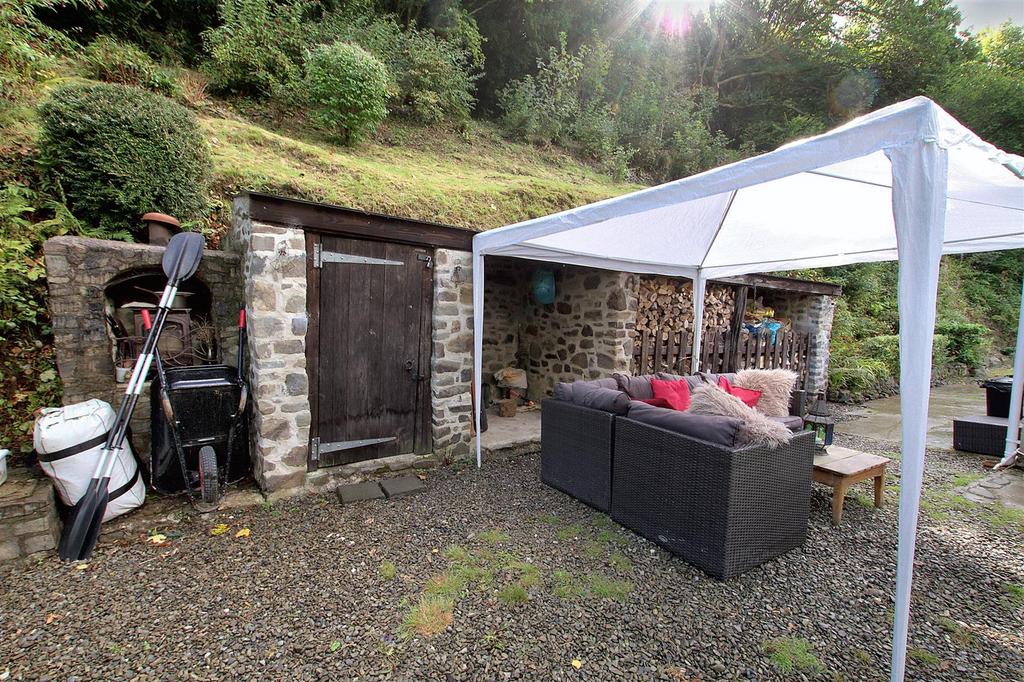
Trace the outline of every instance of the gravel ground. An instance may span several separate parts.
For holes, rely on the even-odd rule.
[[[636,536],[604,521],[605,517],[538,482],[538,457],[526,456],[475,469],[431,471],[427,493],[415,497],[345,506],[325,496],[186,519],[164,529],[168,543],[159,547],[141,535],[102,544],[86,567],[62,564],[55,559],[0,570],[0,679],[64,680],[235,679],[296,680],[366,678],[429,679],[887,679],[896,546],[895,504],[874,511],[849,498],[842,527],[831,528],[828,490],[814,489],[808,540],[803,547],[731,581],[718,582]],[[915,651],[907,679],[1020,680],[1024,664],[1024,606],[1003,585],[1024,585],[1024,536],[1018,519],[1007,526],[992,525],[980,511],[952,505],[943,518],[921,518],[910,641]],[[432,638],[402,634],[402,621],[431,578],[452,565],[444,550],[456,543],[483,562],[530,562],[540,568],[540,581],[527,587],[525,602],[508,604],[497,596],[519,574],[499,569],[489,587],[473,583],[455,600],[452,625]],[[770,660],[762,644],[779,636],[805,638],[822,668],[783,674]],[[590,574],[628,581],[632,589],[621,601],[588,593],[559,597],[553,587],[559,579]],[[952,476],[978,471],[977,460],[938,450],[929,453],[927,485],[934,496],[950,488]],[[844,438],[842,445],[886,453],[893,446],[869,440]],[[389,580],[379,568],[382,562],[393,562],[398,574]],[[231,526],[223,535],[209,534],[218,522]],[[871,486],[863,483],[859,491],[866,500]]]

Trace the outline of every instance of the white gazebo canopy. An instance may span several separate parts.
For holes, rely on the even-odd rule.
[[[983,141],[928,98],[918,97],[865,115],[822,135],[789,144],[775,151],[641,191],[475,235],[473,261],[476,424],[478,434],[483,326],[484,255],[499,255],[633,272],[680,276],[694,279],[695,329],[701,326],[705,280],[715,277],[886,260],[899,260],[900,359],[903,430],[896,608],[891,679],[903,679],[914,548],[923,466],[939,258],[942,254],[1024,248],[1024,157],[1008,154]],[[1018,367],[1011,397],[1011,415],[1020,414],[1022,373]],[[1008,455],[1017,448],[1017,430],[1012,423],[1008,432]],[[694,364],[699,356],[699,333],[694,340]],[[1018,348],[1017,365],[1024,363],[1024,356]]]

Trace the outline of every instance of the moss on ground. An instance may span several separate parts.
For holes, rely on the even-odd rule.
[[[778,671],[784,674],[788,675],[797,671],[805,671],[815,673],[823,672],[823,667],[814,654],[810,642],[804,638],[786,637],[779,637],[766,642],[761,646]]]

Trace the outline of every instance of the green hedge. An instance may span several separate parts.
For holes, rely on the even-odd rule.
[[[70,209],[77,218],[102,228],[112,230],[138,227],[139,217],[147,211],[162,211],[187,222],[201,217],[208,203],[210,163],[207,147],[193,115],[182,106],[162,96],[133,87],[116,84],[71,83],[57,88],[41,106],[40,159],[61,190]]]

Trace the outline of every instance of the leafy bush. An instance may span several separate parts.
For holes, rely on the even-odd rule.
[[[71,210],[79,219],[106,229],[123,229],[137,225],[141,214],[155,210],[171,214],[184,221],[200,218],[206,206],[210,163],[207,147],[193,115],[182,106],[160,95],[119,84],[76,84],[61,85],[40,108],[42,130],[39,145],[40,159],[63,193]]]
[[[592,49],[585,45],[573,54],[567,50],[566,36],[563,32],[558,47],[549,47],[547,60],[538,59],[536,75],[528,75],[509,84],[498,93],[499,105],[504,112],[503,125],[514,135],[520,138],[537,142],[565,142],[573,138],[585,103],[600,93],[584,92],[585,85],[600,85],[599,77],[584,81],[583,77],[587,63],[592,57]]]
[[[43,243],[48,237],[70,233],[103,238],[130,238],[126,233],[112,233],[94,229],[88,229],[73,217],[64,206],[52,201],[41,201],[36,192],[20,184],[9,184],[0,188],[0,341],[6,340],[8,334],[16,331],[35,330],[45,314],[45,268],[40,252]],[[44,219],[38,218],[40,212],[49,215]]]
[[[128,85],[133,85],[169,95],[175,91],[175,81],[167,72],[154,62],[152,58],[138,47],[129,43],[124,43],[107,36],[99,36],[86,47],[84,53],[84,63],[88,75],[97,80]]]
[[[212,87],[217,92],[269,96],[278,88],[289,85],[299,78],[304,42],[304,19],[309,5],[301,0],[219,0],[218,11],[222,24],[202,33],[210,59],[204,66]]]
[[[456,42],[439,37],[430,31],[403,27],[392,17],[369,17],[337,12],[328,14],[309,27],[308,40],[314,43],[349,42],[361,46],[383,62],[394,80],[390,110],[423,122],[432,123],[444,120],[464,121],[468,119],[475,103],[474,84],[479,76],[479,62],[467,49]]]
[[[346,144],[356,141],[368,130],[373,128],[386,117],[390,80],[386,67],[375,57],[359,46],[340,42],[313,49],[307,56],[305,90],[314,107],[313,116],[320,124],[334,133]]]
[[[58,0],[0,0],[0,107],[17,98],[19,88],[28,82],[36,80],[37,74],[54,63],[54,55],[69,52],[73,49],[73,43],[65,35],[46,26],[37,16],[37,12],[62,7],[69,3]]]
[[[947,341],[947,347],[950,361],[962,364],[971,369],[979,367],[982,363],[981,355],[983,346],[989,331],[985,326],[977,324],[961,322],[944,322],[936,325],[936,333],[943,336]]]

